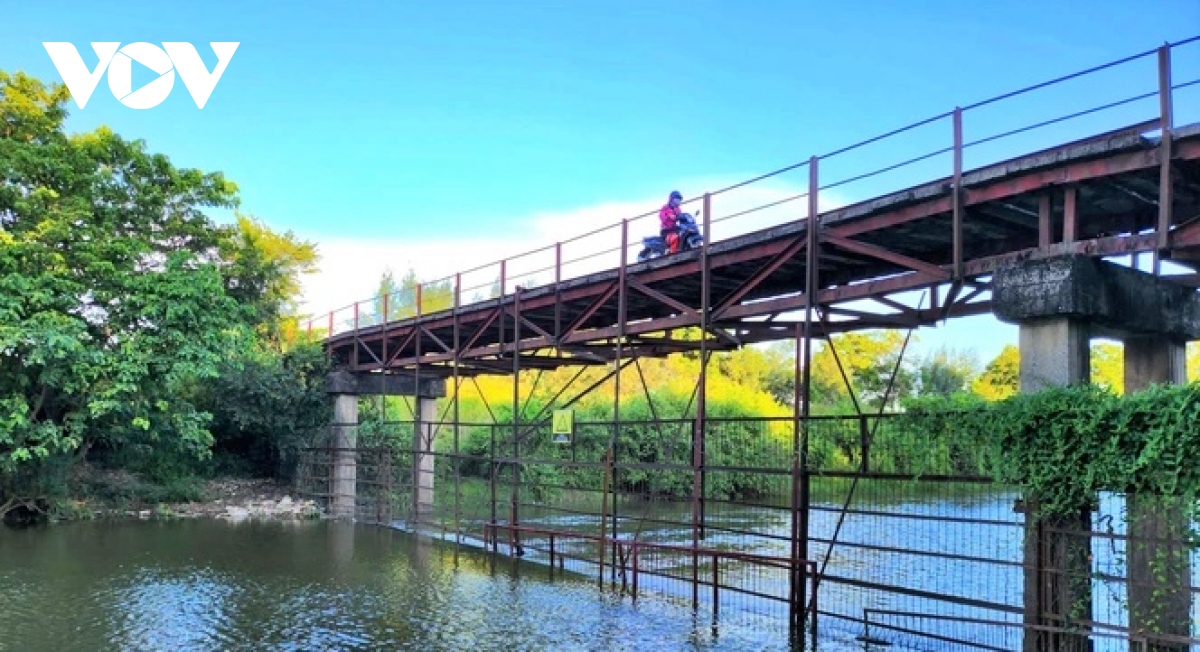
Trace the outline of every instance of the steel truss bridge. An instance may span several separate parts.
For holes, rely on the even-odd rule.
[[[1172,84],[1172,52],[1198,50],[1198,37],[967,106],[689,201],[703,208],[704,247],[637,264],[634,226],[655,216],[650,212],[582,237],[593,248],[564,259],[570,240],[470,271],[491,273],[494,297],[467,301],[463,272],[440,282],[453,289],[453,302],[431,311],[418,285],[411,316],[387,320],[389,296],[363,301],[308,322],[308,332],[325,330],[327,347],[338,364],[355,371],[412,371],[444,377],[610,363],[617,359],[667,355],[690,349],[726,350],[751,343],[875,328],[908,328],[990,311],[988,276],[1002,266],[1029,259],[1075,253],[1106,257],[1148,253],[1157,272],[1164,261],[1188,264],[1200,246],[1200,125],[1173,126],[1175,98],[1200,89],[1200,78]],[[1157,57],[1157,90],[969,142],[963,138],[964,115]],[[1148,106],[1155,109],[1149,116],[1046,149],[966,170],[963,157],[973,148],[1047,127]],[[822,168],[851,153],[948,120],[951,144],[892,165],[822,184]],[[951,159],[947,177],[832,210],[819,211],[824,192],[945,155]],[[713,217],[715,200],[776,176],[807,171],[808,191],[731,215]],[[803,199],[808,215],[715,242],[709,236],[719,222]],[[522,288],[514,271],[522,259],[550,260],[539,271],[553,274],[553,282]],[[587,259],[613,261],[616,266],[569,278],[567,268]],[[680,338],[676,330],[698,327],[703,339]],[[1170,277],[1197,286],[1193,274]],[[925,292],[914,306],[914,291]]]
[[[637,233],[658,230],[651,212],[566,241],[416,286],[411,295],[392,294],[361,301],[307,322],[308,333],[321,338],[338,368],[407,376],[460,380],[482,374],[513,375],[568,366],[608,365],[617,388],[613,423],[582,424],[611,440],[603,459],[543,459],[522,447],[547,434],[546,409],[532,419],[479,425],[428,419],[412,408],[412,422],[381,424],[410,432],[415,446],[404,455],[382,450],[378,469],[362,468],[392,493],[394,468],[402,468],[418,521],[421,497],[453,481],[452,492],[431,503],[454,508],[438,522],[459,540],[467,522],[484,522],[496,549],[496,532],[506,528],[511,548],[546,534],[553,565],[555,538],[581,535],[521,520],[520,512],[550,513],[531,493],[521,466],[583,469],[613,479],[630,470],[685,470],[691,479],[690,516],[676,526],[691,528],[691,591],[698,601],[699,551],[713,520],[706,505],[738,504],[739,500],[711,498],[705,482],[731,470],[759,476],[788,491],[787,505],[774,505],[790,534],[723,529],[747,548],[788,543],[786,601],[793,632],[812,614],[811,636],[816,636],[817,587],[902,595],[993,614],[974,623],[1000,631],[1065,632],[1036,619],[1020,623],[1021,605],[979,599],[970,589],[933,592],[836,568],[829,575],[811,559],[816,549],[847,545],[943,563],[968,561],[997,572],[1022,566],[1020,558],[984,558],[950,550],[918,551],[893,542],[847,544],[838,538],[859,478],[894,483],[915,478],[906,471],[875,473],[867,462],[878,419],[861,413],[845,423],[857,429],[861,452],[853,468],[810,468],[809,432],[831,426],[808,413],[810,340],[861,329],[909,329],[956,317],[990,313],[990,275],[1010,264],[1068,254],[1127,258],[1152,270],[1189,287],[1200,287],[1192,262],[1200,260],[1200,124],[1176,125],[1175,114],[1194,115],[1200,103],[1200,36],[959,108],[688,201],[701,209],[705,245],[701,249],[636,263]],[[788,442],[760,436],[752,444],[767,451],[754,466],[721,467],[708,460],[708,443],[728,442],[738,420],[707,418],[705,406],[707,353],[754,343],[796,339],[797,375]],[[701,353],[694,398],[681,419],[654,419],[653,431],[686,432],[679,449],[647,464],[622,447],[620,397],[620,370],[640,358],[696,350]],[[599,527],[597,568],[625,572],[624,552],[633,554],[634,595],[637,590],[637,548],[659,545],[637,541],[645,519],[631,513],[652,496],[605,481],[600,513],[571,515]],[[1099,84],[1116,98],[967,141],[965,119],[987,110],[1016,114],[1013,104],[1030,98],[1043,108],[1072,97],[1079,83]],[[899,170],[932,182],[863,195],[875,198],[839,207],[825,206],[848,186],[879,182]],[[813,504],[809,486],[814,474],[853,480],[842,509]],[[1008,637],[989,643],[935,627],[926,631],[892,625],[891,631],[983,649],[1013,649]],[[981,525],[981,521],[860,510],[855,515],[886,523],[936,521],[938,528]],[[487,469],[488,504],[469,504],[460,488],[463,464]],[[802,175],[808,188],[755,204],[744,196],[789,176]],[[923,149],[897,162],[879,166],[872,148],[915,139]],[[343,456],[369,458],[371,451],[340,448],[311,449],[312,466],[332,470]],[[459,448],[459,429],[487,429],[490,454],[472,456]],[[921,482],[950,486],[991,483],[990,477],[921,475]],[[1106,76],[1140,66],[1146,74],[1124,77],[1152,88],[1127,89]],[[870,609],[874,616],[953,620],[958,616]],[[822,614],[855,621],[847,606],[867,602],[842,593],[840,606]],[[986,523],[1018,532],[1025,525],[1009,513],[991,515]],[[454,431],[452,450],[434,450],[434,432],[447,426]],[[712,558],[713,615],[719,589],[737,588],[719,576]],[[830,531],[811,519],[835,512],[838,525]],[[845,164],[854,155],[869,159],[867,169]],[[514,382],[513,415],[524,413]],[[1060,131],[1051,141],[1038,132],[1052,127]]]

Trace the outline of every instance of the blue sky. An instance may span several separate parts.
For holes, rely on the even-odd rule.
[[[327,255],[321,274],[307,286],[312,309],[324,310],[368,295],[384,266],[439,275],[542,245],[657,207],[670,189],[699,194],[980,99],[1200,33],[1200,1],[961,2],[936,0],[901,2],[702,1],[608,2],[195,2],[166,9],[162,2],[3,2],[0,67],[58,81],[42,41],[72,41],[92,66],[91,41],[194,42],[209,68],[216,62],[209,41],[240,41],[238,50],[204,110],[198,110],[180,82],[164,104],[141,112],[119,104],[102,81],[83,111],[72,105],[71,130],[86,130],[105,123],[127,137],[140,137],[181,165],[224,171],[242,187],[243,209],[319,244]],[[967,114],[967,140],[1155,88],[1152,58],[1070,86]],[[823,179],[859,172],[946,145],[948,121],[823,166]],[[1051,144],[1098,127],[1153,116],[1152,101],[973,151],[967,165]],[[985,359],[1016,334],[985,319],[922,335],[923,343],[978,349]],[[839,190],[827,199],[841,204],[943,175],[948,157],[888,177]],[[1175,82],[1200,77],[1200,43],[1177,53]],[[763,184],[781,196],[804,186],[804,171]],[[1182,118],[1200,104],[1199,86],[1176,100]],[[468,241],[454,253],[440,253],[454,239]]]

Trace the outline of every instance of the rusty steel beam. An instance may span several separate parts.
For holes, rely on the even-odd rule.
[[[1077,188],[1072,185],[1068,185],[1063,189],[1064,195],[1064,209],[1063,232],[1062,243],[1069,244],[1075,242],[1077,230],[1078,211],[1077,208]]]
[[[521,315],[518,321],[543,337],[548,339],[553,340],[555,336],[553,336],[523,315]]]
[[[628,338],[631,346],[650,346],[665,349],[673,348],[682,351],[689,351],[698,349],[700,346],[700,340],[681,340],[665,336],[657,337],[644,337],[641,335],[633,335]]]
[[[453,349],[444,342],[428,328],[422,327],[418,327],[418,331],[421,332],[446,352],[452,352]]]
[[[945,318],[939,313],[923,309],[899,325],[895,316],[864,314],[864,318],[829,322],[826,327],[829,333],[850,332],[864,330],[933,325]],[[521,356],[525,366],[529,368],[549,369],[567,366],[607,364],[614,359],[609,345],[603,347],[593,346],[598,354],[585,355],[582,350],[579,355],[568,357]],[[479,369],[498,374],[512,373],[506,359],[476,357],[473,352],[464,352],[459,369]],[[658,346],[650,344],[631,344],[628,349],[630,355],[653,357],[669,355],[680,350],[679,346]],[[748,328],[742,344],[786,339],[787,334],[781,330],[765,328]],[[953,312],[959,317],[988,313],[991,309],[990,300],[974,303],[955,303]],[[738,347],[733,344],[719,344],[714,342],[709,344],[710,350],[731,350]],[[409,368],[418,362],[410,359],[401,361],[389,368]],[[421,364],[441,370],[443,375],[448,375],[445,366],[437,366],[427,357]],[[511,351],[514,345],[506,344],[505,351]],[[496,356],[494,348],[491,353]]]
[[[899,302],[891,299],[885,296],[872,296],[869,299],[886,307],[890,307],[899,311],[902,313],[913,313],[917,311],[917,309]]]
[[[758,286],[780,267],[790,261],[807,246],[807,235],[801,238],[796,238],[781,251],[766,261],[760,269],[747,279],[736,289],[724,298],[714,311],[714,319],[718,318],[729,308]]]
[[[612,298],[619,290],[621,283],[618,281],[610,283],[597,299],[596,298],[587,308],[563,330],[569,339],[570,334],[578,329]]]
[[[877,213],[863,219],[856,219],[845,224],[827,226],[827,232],[844,237],[851,237],[882,230],[892,227],[948,213],[952,210],[952,197],[944,196],[934,199],[921,201],[901,208]]]
[[[850,239],[842,236],[827,233],[822,235],[821,240],[824,242],[854,253],[885,261],[915,271],[923,272],[932,276],[939,276],[947,279],[951,278],[951,273],[940,266],[907,256],[889,251],[883,248]]]
[[[944,282],[944,275],[935,276],[922,272],[909,272],[896,276],[850,285],[827,289],[819,292],[817,298],[820,303],[832,303],[851,300],[864,299],[876,294],[889,294],[908,290],[923,289]]]
[[[406,331],[406,336],[388,361],[385,366],[392,364],[401,353],[411,344],[419,331],[415,328],[411,328]]]
[[[1039,204],[1038,216],[1039,248],[1043,250],[1048,249],[1051,244],[1053,238],[1052,233],[1052,196],[1048,193],[1041,193],[1038,198],[1038,206]]]
[[[818,294],[822,301],[831,302],[858,300],[873,292],[901,292],[933,286],[938,280],[925,277],[919,273],[913,273],[869,285],[870,289],[857,286],[829,289]],[[538,338],[516,344],[508,343],[460,351],[460,359],[464,365],[472,358],[500,355],[539,346],[553,346],[552,342]],[[629,325],[626,332],[631,335],[658,333],[668,329],[700,325],[695,317],[678,316],[664,320],[657,320]],[[862,313],[864,318],[851,322],[835,322],[832,327],[839,332],[869,328],[896,327],[896,315],[874,315],[869,319],[864,319],[871,313]],[[733,312],[749,317],[804,308],[804,297],[793,297],[787,306],[778,301],[763,302],[771,305],[775,310],[765,312],[763,304],[751,304]],[[997,266],[1022,257],[1035,257],[1036,251],[1030,250],[979,261],[968,268],[968,273],[979,271],[986,273]],[[1125,249],[1120,238],[1109,238],[1101,242],[1085,241],[1078,244],[1077,250],[1087,250],[1106,255],[1118,254]],[[401,367],[421,362],[428,364],[453,361],[455,356],[448,354],[426,355],[420,360],[413,358],[395,358],[389,368]],[[969,304],[964,303],[983,291],[979,290],[953,306],[956,315],[981,314],[989,309],[988,302]],[[574,334],[573,341],[580,343],[592,342],[615,335],[616,328],[603,328]],[[541,366],[586,363],[578,357],[565,358],[541,358],[544,362]],[[919,314],[915,317],[922,323],[931,323],[939,320]],[[760,335],[774,332],[767,327],[757,331]],[[741,324],[737,327],[753,330],[748,324]],[[1148,242],[1142,242],[1143,250],[1149,246]]]
[[[947,319],[951,312],[956,306],[956,300],[963,287],[963,283],[959,280],[955,280],[950,287],[941,306],[938,306],[935,299],[931,307],[938,315],[938,321]],[[933,294],[936,300],[938,287],[933,287]]]
[[[702,335],[700,339],[700,366],[696,394],[696,414],[693,426],[693,546],[698,547],[700,540],[706,537],[704,495],[706,483],[706,458],[705,443],[706,437],[707,383],[707,368],[710,358],[708,347],[709,326],[712,315],[710,308],[711,271],[708,253],[711,238],[710,227],[711,222],[710,197],[707,193],[704,197],[703,238],[700,254],[701,280],[700,297],[700,327]],[[693,581],[699,565],[693,556]]]
[[[357,354],[359,348],[365,350],[376,363],[382,364],[383,360],[378,356],[375,353],[370,347],[360,340],[356,340],[354,344],[355,349],[353,358],[352,359],[352,365],[357,367],[359,358]]]
[[[555,269],[554,292],[554,337],[556,342],[562,337],[562,317],[561,313],[562,303],[562,243],[558,241],[555,245]]]
[[[483,335],[488,329],[494,321],[501,317],[502,307],[498,305],[495,310],[488,311],[485,315],[483,322],[463,346],[466,349],[471,349],[474,345]]]
[[[884,315],[835,306],[831,306],[824,309],[825,313],[830,315],[848,317],[864,320],[874,320],[880,323],[887,323],[899,328],[908,328],[919,322],[919,311],[913,311],[909,313],[888,315]]]
[[[1137,150],[1098,159],[1074,162],[988,183],[977,190],[972,189],[968,194],[967,206],[991,201],[1005,197],[1024,194],[1048,187],[1069,184],[1153,168],[1159,165],[1159,150]]]
[[[1144,251],[1152,251],[1155,245],[1155,234],[1132,236],[1114,236],[1054,245],[1047,253],[1034,248],[1021,250],[972,261],[967,265],[966,273],[973,276],[991,274],[1001,266],[1015,264],[1023,261],[1067,254],[1082,254],[1096,257],[1122,255]]]
[[[1186,248],[1200,244],[1200,219],[1194,219],[1190,221],[1180,225],[1170,233],[1169,242],[1171,249],[1181,249]]]
[[[635,280],[627,280],[628,287],[665,305],[669,306],[683,313],[698,314],[696,309],[689,306],[649,287]]]
[[[353,309],[354,329],[353,333],[355,345],[352,351],[351,360],[351,365],[358,365],[359,345],[361,341],[359,337],[359,328],[360,324],[359,319],[359,302],[354,302]]]
[[[1012,177],[987,181],[976,187],[967,186],[967,195],[963,203],[966,208],[1006,197],[1023,194],[1049,187],[1153,168],[1159,165],[1159,150],[1138,150],[1100,159],[1070,163],[1063,166],[1039,170]],[[934,199],[920,201],[900,209],[884,212],[843,224],[829,225],[829,232],[846,237],[864,234],[939,215],[951,214],[953,210],[953,196],[944,196]]]

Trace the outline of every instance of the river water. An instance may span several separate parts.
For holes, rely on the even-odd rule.
[[[645,577],[637,601],[597,587],[595,572],[550,572],[534,552],[523,561],[381,527],[321,522],[269,523],[177,520],[72,523],[16,530],[0,527],[0,651],[430,650],[787,650],[786,628],[727,611],[749,603],[723,593],[721,619],[716,628],[706,607],[694,612],[680,587]],[[1020,613],[999,613],[970,605],[969,600],[1019,606],[1023,581],[1019,564],[1023,533],[1012,513],[1013,494],[991,492],[955,498],[936,496],[899,498],[894,491],[887,497],[866,496],[840,527],[834,504],[820,504],[812,522],[814,560],[823,558],[828,546],[818,542],[839,532],[821,597],[822,615],[820,650],[862,650],[863,616],[871,610],[872,636],[921,649],[965,649],[947,640],[976,641],[979,649],[1020,649],[1021,629],[969,622],[980,617],[1019,623]],[[784,553],[788,524],[778,511],[731,507],[711,514],[712,523],[752,529],[777,538],[727,540],[715,531],[704,545],[750,549],[763,554]],[[1095,618],[1123,626],[1121,587],[1095,582]],[[1094,569],[1115,572],[1123,551],[1100,539],[1093,543]],[[648,524],[637,533],[643,539],[670,542],[690,536],[690,531]],[[772,596],[787,587],[767,576],[753,588]],[[874,584],[906,587],[926,593],[904,595],[866,587]],[[1097,640],[1097,651],[1128,649],[1120,640]],[[565,527],[561,517],[528,515],[545,526]],[[1111,498],[1101,501],[1105,514],[1122,513]],[[1200,623],[1199,599],[1192,606]],[[917,630],[944,638],[911,634]]]
[[[82,522],[18,530],[0,529],[0,651],[136,651],[280,650],[758,650],[787,649],[787,640],[755,629],[724,626],[716,633],[687,607],[647,595],[636,602],[599,589],[593,581],[561,575],[551,578],[545,568],[427,540],[386,528],[319,522],[291,523],[232,523],[210,520],[130,522]],[[821,649],[852,649],[831,643]]]

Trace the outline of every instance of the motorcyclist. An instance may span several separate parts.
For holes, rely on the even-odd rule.
[[[667,203],[659,211],[660,225],[660,233],[669,253],[676,253],[679,249],[680,239],[679,235],[678,218],[681,213],[680,206],[682,202],[682,194],[677,190],[671,192]]]

